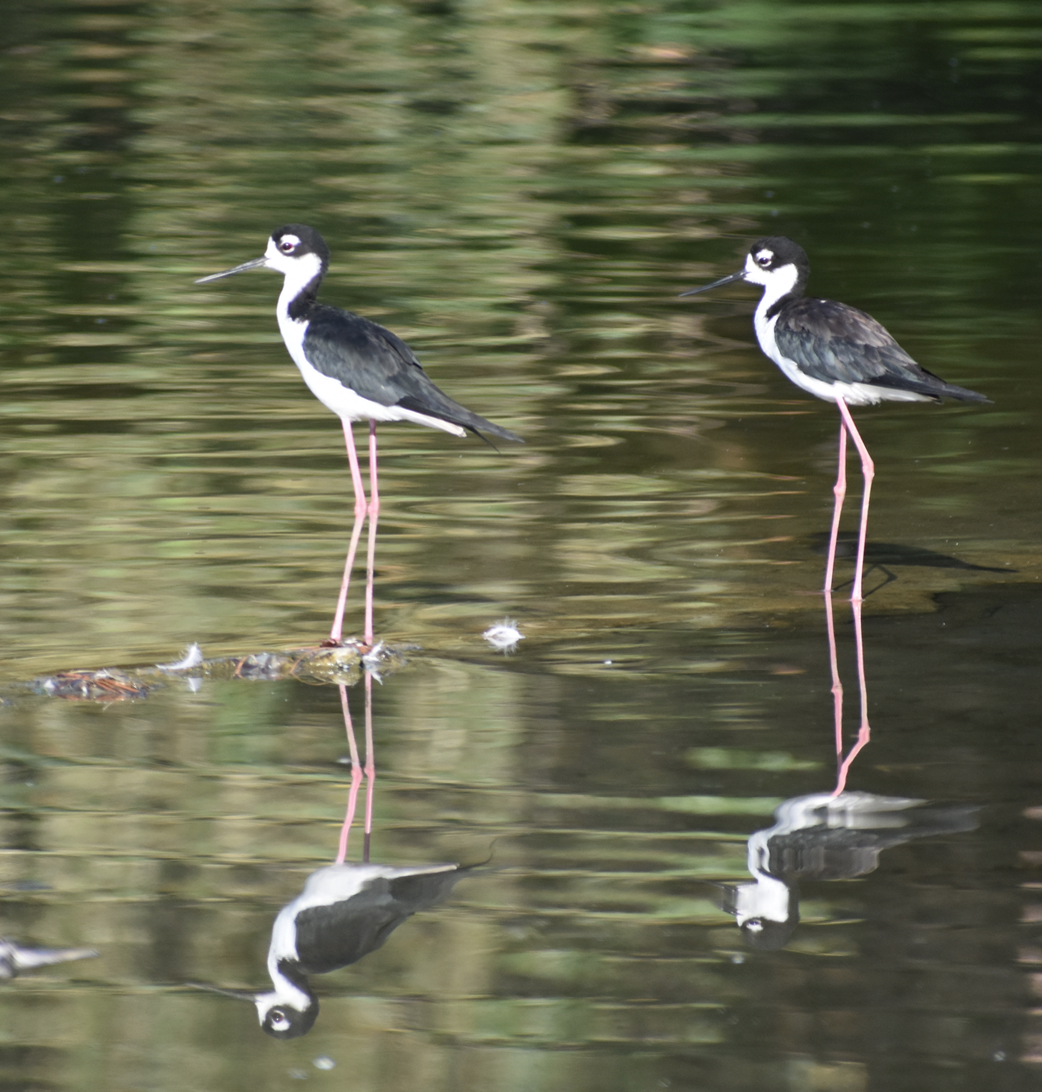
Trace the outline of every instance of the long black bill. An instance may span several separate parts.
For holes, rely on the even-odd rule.
[[[233,275],[245,271],[266,266],[266,257],[262,257],[225,271],[206,276],[198,279],[193,283],[200,284],[205,283]]]
[[[744,280],[745,273],[743,269],[733,274],[724,277],[710,284],[685,291],[679,294],[680,297],[685,297],[705,292],[739,280]]]
[[[255,1003],[259,994],[265,991],[250,991],[226,989],[209,984],[197,982],[189,982],[185,984],[192,988],[214,993],[239,1000],[247,1001]]]

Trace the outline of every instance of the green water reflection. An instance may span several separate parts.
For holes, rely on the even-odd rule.
[[[94,945],[103,958],[16,980],[1,996],[9,1080],[63,1087],[274,1087],[299,1074],[378,1088],[1024,1088],[1040,1055],[1029,987],[1039,945],[1024,870],[1038,865],[1034,788],[1037,642],[1027,612],[1039,570],[1038,338],[1042,18],[1036,3],[553,2],[12,3],[0,25],[0,182],[7,222],[0,333],[0,639],[4,708],[4,932],[47,944]],[[328,630],[350,523],[350,488],[336,420],[309,397],[279,340],[273,315],[278,280],[260,274],[199,288],[193,278],[254,257],[277,224],[314,223],[334,250],[324,297],[385,323],[413,345],[439,386],[528,441],[504,453],[413,427],[384,428],[376,630],[427,649],[377,691],[377,851],[400,863],[495,858],[445,905],[407,923],[380,952],[326,982],[322,1021],[297,1050],[265,1041],[237,1005],[179,987],[193,977],[259,986],[272,914],[333,851],[345,780],[336,692],[289,683],[170,686],[146,703],[107,708],[28,698],[10,684],[62,668],[171,661],[192,640],[209,656],[316,641]],[[980,834],[892,850],[881,872],[855,884],[811,885],[794,949],[752,957],[701,881],[740,878],[747,840],[783,798],[829,789],[832,774],[816,541],[830,510],[837,415],[790,386],[752,345],[750,292],[682,302],[675,294],[730,270],[751,239],[769,230],[799,238],[815,266],[810,289],[871,310],[927,368],[994,399],[989,407],[886,406],[858,416],[879,466],[870,538],[1009,572],[901,564],[868,605],[875,741],[859,789],[995,805]],[[508,614],[527,635],[514,658],[493,658],[479,634]]]
[[[857,784],[883,793],[986,802],[989,817],[980,829],[891,848],[861,881],[804,883],[799,927],[785,952],[750,952],[715,904],[712,883],[745,878],[745,840],[784,798],[831,787],[828,675],[821,629],[705,636],[682,630],[633,633],[629,645],[544,645],[539,673],[519,658],[494,665],[422,658],[375,690],[378,771],[373,858],[406,863],[491,860],[459,884],[450,901],[402,925],[385,947],[348,970],[316,980],[323,1008],[312,1035],[288,1045],[264,1039],[248,1007],[216,996],[186,993],[180,984],[199,979],[255,988],[262,985],[271,919],[312,870],[332,860],[347,789],[336,690],[290,683],[207,682],[197,694],[174,682],[145,703],[106,707],[25,698],[6,711],[5,929],[103,949],[97,962],[18,981],[0,1000],[16,1028],[28,993],[62,1007],[29,1037],[63,1059],[74,1087],[139,1083],[143,1066],[163,1088],[184,1079],[170,1055],[189,1050],[199,1084],[274,1087],[326,1056],[361,1087],[530,1087],[565,1088],[633,1088],[714,1080],[740,1087],[789,1087],[791,1067],[812,1069],[828,1087],[910,1087],[899,1070],[914,1066],[918,1087],[943,1088],[957,1066],[968,1088],[1019,1073],[1034,1049],[1029,982],[1034,891],[1013,881],[1038,855],[1037,815],[1021,812],[1036,783],[1038,682],[1002,652],[1004,640],[1032,657],[1040,647],[1037,599],[985,592],[951,599],[938,616],[869,620],[867,632],[876,739],[852,774]],[[103,1012],[113,1025],[100,1042],[50,1030],[71,1021],[90,1029]],[[85,1076],[99,1053],[104,1076]],[[349,696],[358,721],[360,687]],[[992,668],[970,683],[980,661]]]

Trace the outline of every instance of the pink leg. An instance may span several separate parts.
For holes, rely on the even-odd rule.
[[[369,862],[375,782],[375,770],[372,709],[372,675],[367,670],[364,675],[365,711],[365,737],[366,755],[364,767],[360,761],[348,700],[347,687],[343,684],[339,685],[340,695],[351,764],[351,782],[346,813],[341,828],[336,864],[343,864],[346,858],[350,830],[355,816],[360,785],[364,773],[367,783],[363,851],[362,862]]]
[[[354,513],[354,522],[343,574],[342,582],[329,641],[333,645],[340,645],[349,585],[362,527],[368,508],[351,425],[350,421],[342,421],[355,498]]]
[[[843,747],[842,728],[843,688],[839,672],[833,606],[831,598],[839,527],[846,490],[847,435],[845,426],[841,419],[838,443],[837,477],[834,487],[834,508],[831,526],[824,584],[824,592],[827,621],[834,710],[835,740],[837,757],[841,755]]]
[[[368,506],[369,528],[367,551],[367,578],[365,608],[365,620],[364,641],[367,646],[372,647],[374,640],[373,613],[375,556],[376,536],[380,506],[378,484],[376,422],[370,420],[369,449],[370,497]]]
[[[372,709],[372,674],[366,670],[364,679],[365,695],[365,732],[366,750],[365,773],[367,781],[367,790],[363,849],[363,862],[369,863],[375,784],[375,770]]]
[[[837,783],[833,795],[838,795],[844,790],[850,768],[855,758],[870,740],[870,727],[868,717],[868,701],[862,625],[862,585],[868,514],[872,482],[874,477],[874,464],[855,425],[846,403],[840,399],[837,404],[841,417],[839,448],[839,467],[834,491],[836,499],[833,516],[825,583],[825,594],[834,705],[834,729],[838,768]],[[861,458],[864,485],[855,574],[851,599],[856,645],[861,717],[857,741],[847,756],[843,758],[842,708],[843,690],[838,668],[838,657],[831,597],[831,591],[841,510],[846,491],[846,436],[848,432]]]
[[[348,702],[347,687],[340,683],[339,688],[351,763],[351,783],[346,814],[341,828],[336,864],[343,864],[346,858],[350,829],[353,822],[357,804],[357,799],[363,773],[359,758]]]
[[[872,482],[874,478],[874,464],[856,427],[846,403],[838,399],[837,404],[845,426],[860,455],[864,482],[855,575],[851,599],[852,604],[859,606],[863,602],[862,583],[869,506]]]
[[[836,787],[832,795],[839,795],[845,788],[848,773],[853,761],[870,740],[871,731],[868,716],[868,701],[863,642],[861,600],[852,603],[857,653],[857,661],[859,681],[861,719],[856,743],[839,766]]]
[[[842,722],[844,693],[838,666],[838,656],[832,600],[828,587],[826,587],[825,602],[828,636],[833,702],[835,747],[838,762],[843,750],[843,741]]]
[[[831,595],[840,520],[847,487],[846,478],[847,435],[845,426],[841,420],[838,447],[838,463],[837,478],[833,490],[835,498],[825,575],[824,590],[826,597]]]

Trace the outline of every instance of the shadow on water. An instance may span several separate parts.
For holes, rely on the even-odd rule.
[[[977,565],[940,552],[912,545],[873,542],[869,539],[866,543],[864,559],[866,581],[878,571],[883,580],[866,583],[864,593],[867,598],[899,578],[892,568],[906,566],[920,568],[951,569],[975,572],[988,572],[1008,574],[1016,574],[1017,570],[1007,567]],[[836,560],[850,560],[856,558],[857,534],[848,533],[837,536]],[[819,532],[810,538],[813,551],[825,556],[828,550],[829,532]],[[849,585],[850,581],[836,585],[836,590],[841,590]]]

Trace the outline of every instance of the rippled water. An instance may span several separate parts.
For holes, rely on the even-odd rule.
[[[92,946],[100,956],[28,972],[3,987],[5,1077],[14,1088],[279,1087],[296,1078],[378,1089],[1022,1089],[1038,1079],[1038,653],[1038,251],[1042,17],[1030,3],[325,3],[316,4],[13,3],[0,29],[6,277],[0,300],[0,746],[5,767],[0,934],[40,947]],[[337,421],[308,395],[277,336],[275,276],[256,274],[196,287],[194,279],[260,255],[269,231],[288,220],[314,224],[334,251],[324,296],[394,328],[453,397],[526,437],[503,451],[410,426],[382,427],[376,631],[409,661],[375,687],[374,861],[484,863],[353,967],[311,980],[323,1003],[313,1032],[288,1044],[263,1037],[250,1007],[186,984],[262,989],[272,918],[335,853],[349,785],[339,692],[294,680],[170,679],[140,702],[63,701],[25,683],[67,669],[169,663],[192,641],[210,658],[317,643],[329,629],[351,517],[350,486]],[[911,834],[799,851],[799,924],[780,950],[748,945],[719,903],[749,879],[747,848],[782,803],[832,791],[836,774],[819,545],[831,508],[837,414],[789,385],[753,345],[749,288],[678,301],[677,292],[734,270],[751,238],[778,231],[799,239],[813,260],[812,290],[872,311],[926,367],[992,398],[992,406],[885,406],[857,414],[876,461],[865,634],[872,741],[851,769],[851,790],[952,807]],[[859,698],[849,616],[838,614],[849,745]],[[526,637],[509,657],[490,651],[480,633],[509,616]],[[362,685],[349,695],[360,728]],[[362,625],[353,594],[347,630]]]

